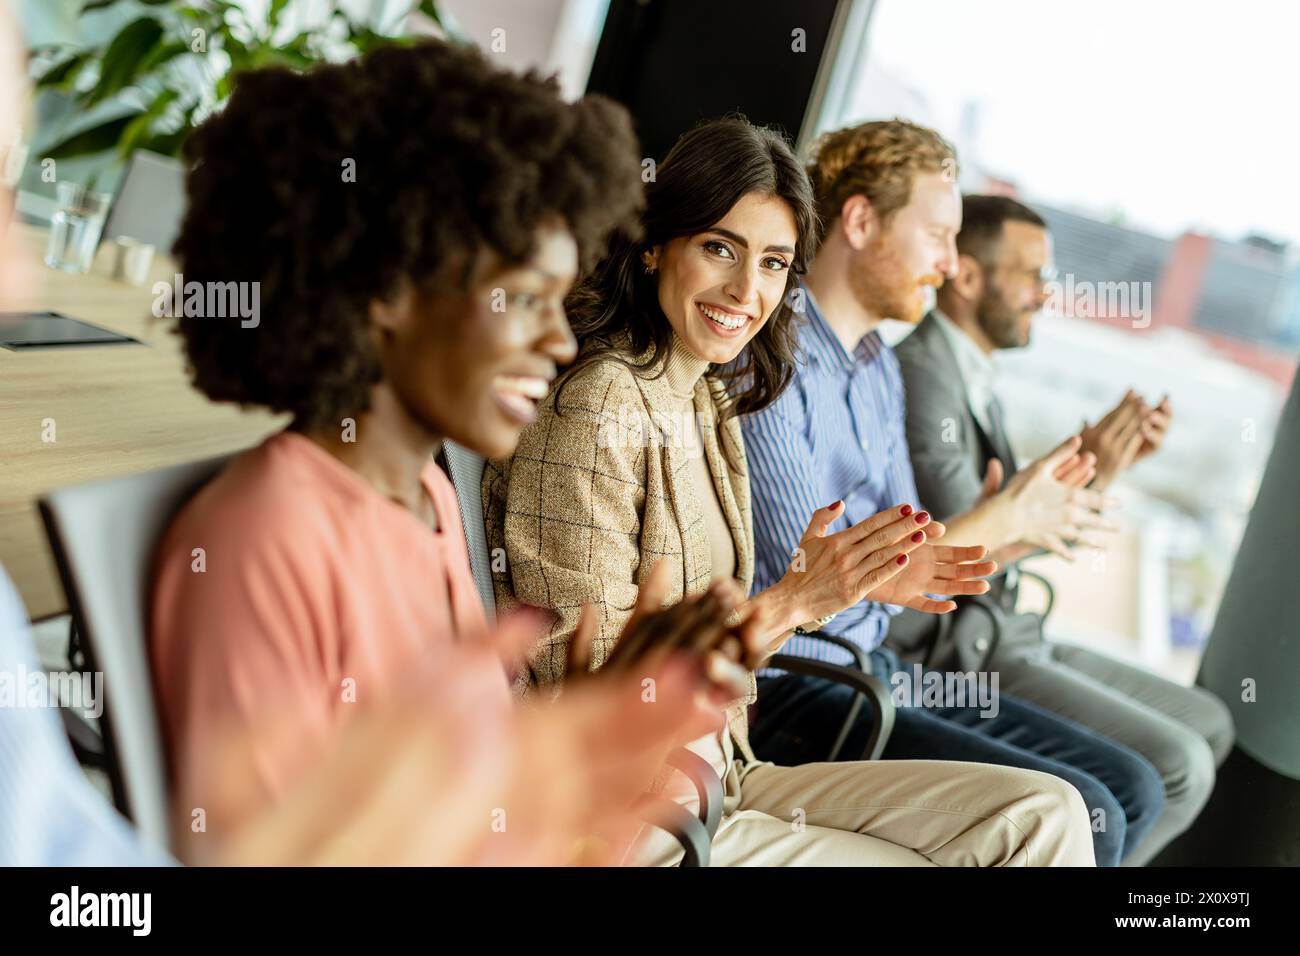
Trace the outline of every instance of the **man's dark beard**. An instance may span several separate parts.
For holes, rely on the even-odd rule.
[[[981,299],[977,308],[977,322],[995,349],[1017,348],[1027,345],[1027,341],[1021,341],[1019,335],[1019,313],[1010,307],[1002,296],[993,289],[987,289]]]

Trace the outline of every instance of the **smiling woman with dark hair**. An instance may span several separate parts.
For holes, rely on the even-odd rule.
[[[788,300],[816,247],[818,227],[805,172],[780,135],[736,116],[701,125],[674,148],[665,176],[658,176],[647,187],[647,208],[641,222],[642,235],[619,234],[594,275],[575,290],[568,303],[574,332],[585,348],[566,379],[590,363],[630,354],[643,356],[642,369],[661,368],[672,346],[674,326],[665,322],[659,277],[641,259],[642,251],[688,237],[698,238],[701,248],[721,258],[734,256],[726,247],[745,239],[718,227],[741,196],[779,197],[782,214],[792,218],[789,243],[769,250],[763,289],[771,313],[738,334],[714,341],[713,329],[722,329],[690,304],[683,304],[685,344],[715,364],[714,375],[729,385],[733,379],[744,382],[722,413],[725,417],[757,411],[776,399],[790,379],[797,340],[794,328],[796,316]],[[737,340],[745,345],[735,366],[727,366]]]
[[[808,177],[782,137],[737,117],[702,124],[677,141],[648,187],[643,238],[625,234],[571,301],[580,357],[547,397],[512,458],[489,463],[483,483],[489,543],[506,551],[508,569],[495,577],[498,601],[550,607],[557,617],[519,683],[520,690],[572,679],[570,643],[591,643],[590,664],[599,667],[617,648],[619,634],[652,567],[670,581],[669,600],[679,600],[730,580],[748,597],[755,569],[749,482],[738,414],[761,409],[776,399],[792,375],[794,312],[787,297],[816,242],[816,220]],[[843,763],[784,768],[758,762],[748,746],[746,708],[754,699],[752,674],[746,696],[731,702],[726,730],[691,744],[726,782],[725,816],[712,849],[714,863],[858,865],[887,862],[970,864],[1092,862],[1087,817],[1077,792],[1045,774],[938,763]],[[831,536],[824,533],[844,507],[837,501],[815,512],[788,575],[744,604],[762,646],[774,650],[797,625],[813,626],[896,577],[913,550],[943,529],[903,503]],[[980,548],[935,548],[937,580],[920,581],[926,591],[975,594],[988,586],[972,579],[993,571]],[[637,860],[669,862],[672,848],[648,841],[637,849]],[[807,812],[807,831],[786,822],[797,806]]]

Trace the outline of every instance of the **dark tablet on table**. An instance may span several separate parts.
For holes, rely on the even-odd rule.
[[[6,313],[0,312],[0,345],[11,350],[52,348],[74,346],[106,345],[132,343],[139,344],[137,340],[103,328],[53,312],[22,312]]]

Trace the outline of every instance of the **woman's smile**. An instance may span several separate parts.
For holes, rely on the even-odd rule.
[[[704,319],[706,324],[714,333],[726,338],[731,338],[742,334],[753,318],[753,316],[716,305],[696,302],[697,310]]]

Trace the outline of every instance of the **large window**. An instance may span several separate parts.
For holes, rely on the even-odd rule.
[[[1274,424],[1294,374],[1300,340],[1300,194],[1288,160],[1300,153],[1300,126],[1291,121],[1285,93],[1300,88],[1300,63],[1291,47],[1300,31],[1300,7],[1254,0],[1235,3],[993,0],[876,0],[867,34],[850,84],[819,122],[823,130],[869,119],[901,116],[935,127],[959,147],[964,192],[1009,192],[1038,209],[1052,227],[1059,278],[1052,310],[1037,321],[1029,348],[999,353],[1000,394],[1020,457],[1035,458],[1086,421],[1096,421],[1131,385],[1152,401],[1169,394],[1176,416],[1164,449],[1116,482],[1124,530],[1103,558],[1036,559],[1029,564],[1054,582],[1057,598],[1049,632],[1107,648],[1189,682],[1196,669],[1273,437]],[[1042,600],[1026,586],[1025,606]]]

